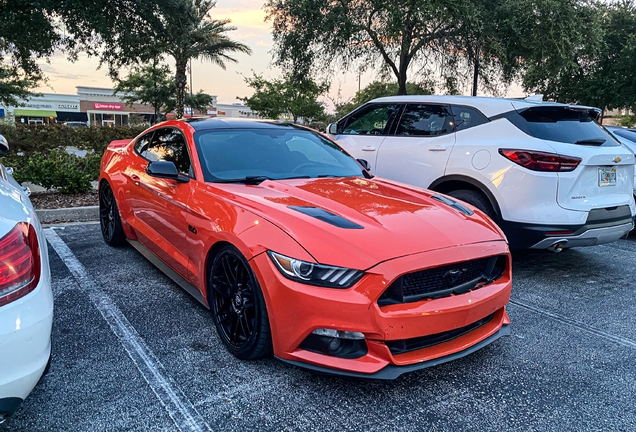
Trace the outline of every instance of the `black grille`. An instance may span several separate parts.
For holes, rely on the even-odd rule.
[[[411,273],[402,276],[390,285],[378,300],[378,304],[382,306],[386,305],[413,302],[428,298],[437,298],[449,296],[453,294],[461,294],[488,284],[500,278],[506,266],[507,260],[505,255],[489,257],[452,264]]]
[[[494,315],[492,314],[478,321],[461,328],[426,336],[402,340],[387,341],[386,344],[394,355],[412,351],[429,347],[437,344],[444,343],[468,333],[478,328],[491,321]]]

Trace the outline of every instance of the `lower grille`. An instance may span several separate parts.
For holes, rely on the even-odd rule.
[[[449,296],[455,294],[461,294],[484,286],[493,282],[501,277],[507,265],[507,259],[505,255],[491,257],[456,263],[406,274],[400,277],[389,286],[378,300],[380,306],[395,304],[414,302],[429,298],[437,298]]]
[[[388,341],[386,343],[393,355],[395,355],[417,350],[425,348],[452,340],[470,332],[486,324],[492,320],[494,314],[492,314],[478,321],[461,328],[448,331],[432,335],[402,340]]]

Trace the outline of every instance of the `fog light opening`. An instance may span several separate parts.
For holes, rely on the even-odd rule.
[[[355,332],[321,328],[315,330],[301,343],[299,347],[306,350],[336,357],[352,359],[361,357],[367,354],[368,351],[364,334],[360,332]]]

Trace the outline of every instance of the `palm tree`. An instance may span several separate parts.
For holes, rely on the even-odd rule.
[[[176,118],[182,118],[184,113],[185,90],[187,82],[186,68],[190,59],[202,58],[212,62],[225,69],[227,61],[234,63],[238,61],[229,55],[233,52],[251,54],[251,49],[242,43],[232,40],[224,34],[237,28],[233,26],[229,26],[230,20],[218,20],[212,19],[209,13],[215,6],[217,2],[209,0],[177,0],[170,2],[165,2],[162,12],[162,30],[158,35],[163,52],[171,56],[175,60],[176,66],[175,82],[176,86]]]

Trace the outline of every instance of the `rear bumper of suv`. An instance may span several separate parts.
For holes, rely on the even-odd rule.
[[[537,249],[557,249],[605,244],[615,241],[629,233],[634,227],[634,218],[631,213],[629,206],[620,206],[612,208],[590,210],[586,223],[581,225],[559,225],[553,224],[547,225],[502,221],[501,226],[506,233],[511,248],[518,249],[526,248]]]

